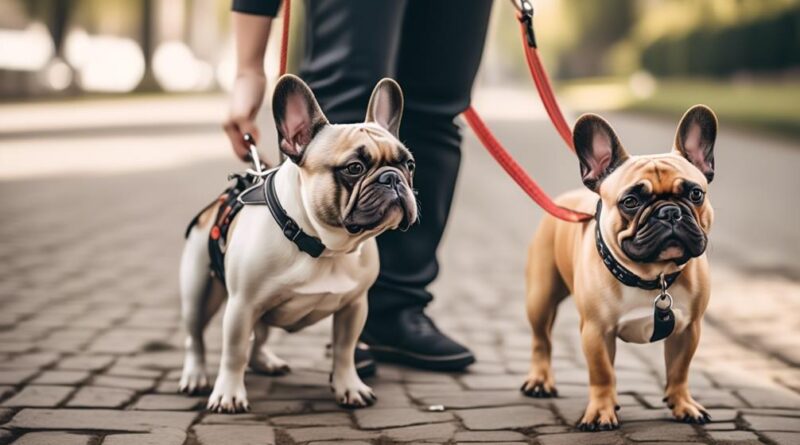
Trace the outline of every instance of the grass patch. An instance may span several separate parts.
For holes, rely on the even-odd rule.
[[[659,80],[648,94],[636,96],[626,79],[594,79],[585,81],[564,82],[559,90],[564,94],[565,100],[578,109],[611,109],[664,114],[673,117],[681,115],[692,105],[700,103],[708,105],[719,115],[721,126],[734,125],[759,129],[779,134],[796,137],[800,137],[800,81],[764,80],[741,82],[689,79]]]

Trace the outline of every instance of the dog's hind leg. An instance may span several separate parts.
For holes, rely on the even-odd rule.
[[[268,337],[270,328],[268,324],[263,321],[258,321],[254,328],[254,339],[251,348],[249,360],[249,366],[253,371],[269,375],[283,375],[291,371],[288,363],[273,353],[267,346]]]
[[[551,221],[544,221],[537,232],[529,249],[527,271],[527,285],[526,306],[528,318],[532,328],[532,354],[530,371],[520,389],[526,396],[541,398],[555,397],[557,393],[553,376],[551,360],[552,348],[551,333],[559,303],[568,295],[568,291],[556,268],[553,252],[553,225]]]
[[[210,262],[207,247],[207,231],[195,227],[190,234],[183,252],[180,270],[180,287],[183,319],[187,334],[185,342],[186,352],[182,374],[179,384],[179,391],[191,394],[201,393],[210,391],[210,384],[206,369],[203,333],[207,324],[219,308],[226,295],[225,289],[220,280],[211,277],[209,273],[209,266]]]

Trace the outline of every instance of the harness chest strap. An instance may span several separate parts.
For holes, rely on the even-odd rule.
[[[272,170],[266,174],[263,181],[247,189],[239,196],[238,201],[243,205],[266,205],[285,237],[293,243],[302,251],[314,258],[319,257],[324,251],[326,247],[319,238],[307,234],[297,223],[294,219],[290,217],[280,203],[275,190],[274,182],[274,178],[276,170]]]

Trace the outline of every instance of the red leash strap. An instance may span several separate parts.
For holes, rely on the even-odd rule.
[[[535,40],[528,39],[529,31],[533,36],[531,26],[527,16],[520,12],[518,16],[523,37],[523,47],[526,60],[534,82],[540,97],[550,119],[559,134],[571,150],[575,151],[572,138],[572,131],[570,127],[567,123],[555,97],[547,74],[540,59],[537,47],[535,45]]]
[[[291,0],[285,0],[283,7],[283,19],[282,36],[280,53],[279,76],[285,74],[287,71],[288,47],[290,25],[291,13]]]
[[[494,136],[474,109],[471,105],[462,115],[487,150],[501,166],[522,189],[532,199],[544,210],[551,215],[559,219],[570,222],[581,222],[591,219],[593,215],[576,211],[559,206],[550,198],[513,158]]]

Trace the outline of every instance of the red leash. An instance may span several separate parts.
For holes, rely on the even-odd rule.
[[[562,207],[555,203],[513,158],[494,136],[471,105],[463,114],[464,118],[487,150],[516,183],[544,210],[551,215],[559,219],[570,222],[582,222],[592,219],[593,215]],[[548,77],[539,56],[532,24],[533,16],[533,8],[528,0],[520,0],[520,6],[515,5],[518,10],[518,18],[522,35],[525,56],[533,79],[541,99],[550,119],[558,132],[569,148],[574,152],[572,137],[572,132],[563,115],[558,104]]]
[[[464,111],[463,116],[484,146],[500,165],[522,189],[530,197],[546,212],[559,219],[570,222],[581,222],[591,219],[593,215],[565,208],[556,204],[526,172],[494,136],[474,108],[471,106]],[[534,81],[545,108],[555,127],[570,149],[574,150],[572,142],[572,132],[562,113],[552,90],[548,77],[539,57],[532,26],[533,8],[528,0],[520,0],[521,7],[517,7],[524,44],[526,59]],[[280,75],[285,75],[288,51],[291,0],[284,0],[284,12],[280,60]]]

